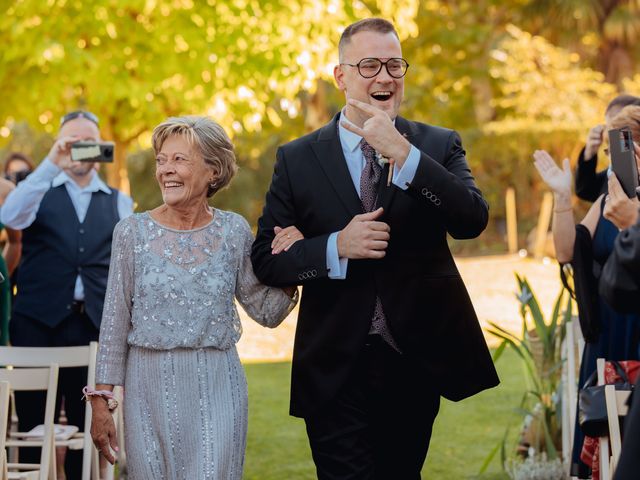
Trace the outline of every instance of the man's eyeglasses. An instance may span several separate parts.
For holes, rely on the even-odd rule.
[[[391,58],[384,62],[377,58],[364,58],[356,64],[342,63],[339,65],[345,65],[357,68],[360,75],[365,78],[372,78],[379,74],[383,66],[385,67],[389,75],[394,78],[401,78],[406,74],[409,64],[402,58]]]
[[[80,110],[70,112],[61,117],[60,126],[62,126],[69,121],[80,117],[85,118],[91,121],[97,125],[99,125],[99,121],[98,117],[94,114],[88,111]]]

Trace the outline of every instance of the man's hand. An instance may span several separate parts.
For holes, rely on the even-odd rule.
[[[411,149],[411,144],[398,131],[386,112],[366,103],[351,98],[348,103],[351,107],[355,108],[364,115],[369,117],[364,123],[362,128],[342,121],[341,125],[348,130],[362,137],[380,154],[392,160],[397,164],[398,168],[402,167]]]
[[[342,258],[357,259],[379,259],[384,258],[390,237],[390,229],[389,225],[383,222],[375,221],[383,214],[383,208],[379,208],[372,212],[354,216],[347,226],[338,233],[337,240],[338,255]]]
[[[95,396],[91,398],[92,411],[91,434],[94,444],[101,455],[111,464],[115,464],[115,458],[111,453],[111,449],[117,452],[119,451],[116,435],[116,431],[112,415],[108,408],[106,401],[101,397]]]
[[[636,197],[630,199],[625,192],[615,174],[612,173],[608,181],[608,189],[609,193],[605,198],[605,205],[603,213],[604,217],[613,223],[620,229],[625,229],[635,224],[639,215],[640,203]]]
[[[80,140],[79,136],[75,135],[73,136],[69,136],[58,138],[52,147],[48,155],[49,160],[60,168],[63,169],[70,167],[72,163],[70,153],[71,145]]]
[[[587,136],[585,149],[584,152],[584,160],[590,160],[595,157],[603,141],[604,125],[597,125],[591,129]]]
[[[275,236],[271,244],[272,254],[278,254],[283,251],[288,251],[289,249],[295,242],[304,238],[301,232],[294,226],[283,228],[276,226],[274,229]]]

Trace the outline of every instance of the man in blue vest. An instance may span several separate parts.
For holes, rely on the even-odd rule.
[[[17,280],[17,292],[10,323],[10,339],[13,346],[40,346],[44,347],[85,345],[98,339],[109,266],[113,228],[119,220],[132,213],[132,199],[107,185],[98,177],[95,163],[71,161],[70,146],[77,141],[100,141],[98,118],[88,111],[75,111],[63,116],[58,136],[48,155],[33,173],[17,186],[7,198],[0,212],[0,221],[11,228],[23,230],[23,252]],[[85,408],[81,391],[86,382],[87,368],[67,368],[60,371],[57,401],[65,400],[65,410],[69,424],[76,425],[83,430]],[[20,431],[27,431],[43,421],[45,398],[43,392],[23,392],[15,395]],[[82,451],[69,451],[65,461],[66,478],[72,480],[81,478]],[[39,452],[34,449],[21,449],[20,462],[38,461]]]

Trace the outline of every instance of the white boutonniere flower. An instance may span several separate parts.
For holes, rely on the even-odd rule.
[[[390,159],[387,157],[378,152],[376,152],[376,160],[380,167],[384,168],[384,165],[390,162]]]

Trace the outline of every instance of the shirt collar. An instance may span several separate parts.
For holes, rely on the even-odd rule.
[[[362,137],[353,132],[346,129],[342,124],[342,122],[347,124],[354,125],[346,116],[345,113],[346,107],[342,109],[341,114],[339,120],[339,137],[342,145],[346,147],[349,152],[353,152],[359,147]]]
[[[96,171],[92,171],[92,178],[89,184],[85,188],[80,188],[77,184],[67,173],[63,171],[55,177],[52,182],[52,187],[57,187],[64,184],[68,184],[73,187],[79,190],[86,192],[93,192],[102,191],[105,193],[110,194],[112,193],[110,189],[100,178]]]

